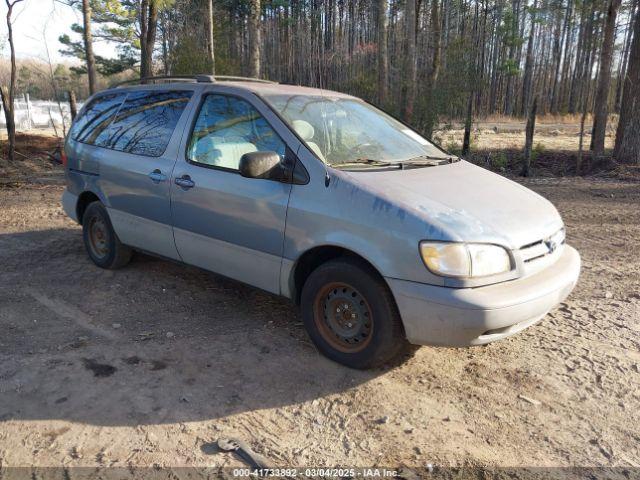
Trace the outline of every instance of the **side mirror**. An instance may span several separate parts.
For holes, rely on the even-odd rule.
[[[242,155],[239,165],[239,172],[243,177],[250,178],[281,180],[284,175],[284,170],[280,156],[275,152],[270,151],[266,152],[252,152]]]

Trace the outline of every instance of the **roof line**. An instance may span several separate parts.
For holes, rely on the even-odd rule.
[[[151,76],[128,80],[117,83],[111,86],[110,88],[115,88],[130,85],[153,83],[158,83],[174,81],[196,83],[215,83],[221,81],[244,81],[260,83],[277,84],[277,82],[258,78],[237,76],[219,76],[200,74],[195,75],[179,75],[157,76]]]

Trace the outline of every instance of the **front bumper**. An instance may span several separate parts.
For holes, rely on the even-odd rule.
[[[580,272],[580,256],[574,248],[566,245],[558,260],[543,270],[524,278],[477,288],[448,288],[388,278],[386,279],[395,297],[409,342],[424,345],[459,346],[481,345],[508,337],[541,320],[547,312],[566,298],[575,286]]]

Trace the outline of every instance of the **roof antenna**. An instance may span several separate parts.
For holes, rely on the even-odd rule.
[[[324,93],[323,76],[323,63],[325,59],[322,55],[322,51],[320,47],[320,43],[316,37],[317,59],[317,63],[316,64],[318,83],[321,98],[324,101],[320,102],[321,108],[321,119],[324,137],[324,145],[327,152],[331,148],[329,143],[330,139],[326,121],[326,109]],[[324,161],[325,165],[325,187],[328,188],[330,184],[331,178],[328,167]]]

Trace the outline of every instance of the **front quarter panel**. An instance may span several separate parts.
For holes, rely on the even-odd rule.
[[[309,172],[311,179],[307,185],[293,185],[288,209],[284,251],[284,263],[294,269],[296,260],[306,251],[319,246],[337,246],[350,250],[366,259],[384,276],[444,286],[444,279],[430,273],[421,260],[418,247],[420,239],[424,238],[428,227],[422,218],[399,205],[358,185],[357,180],[344,172],[326,167],[302,147],[297,154]]]

